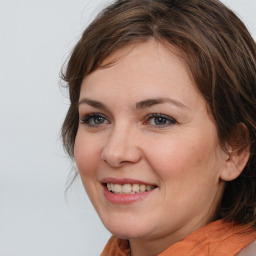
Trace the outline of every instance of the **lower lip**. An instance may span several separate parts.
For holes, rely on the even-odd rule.
[[[152,193],[155,189],[154,189],[150,191],[143,192],[132,194],[117,194],[110,192],[104,185],[104,194],[108,201],[109,201],[114,204],[128,204],[136,201],[141,200],[145,198]]]

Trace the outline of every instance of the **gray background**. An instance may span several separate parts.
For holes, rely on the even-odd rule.
[[[62,150],[59,131],[68,106],[67,91],[59,87],[59,74],[61,67],[84,28],[109,1],[97,0],[0,0],[0,109],[0,256],[98,256],[110,235],[104,228],[87,198],[79,180],[72,187],[65,197],[65,190],[67,178],[72,165]],[[256,0],[222,0],[238,14],[248,27],[255,39],[256,37],[256,19],[255,15],[256,5]]]

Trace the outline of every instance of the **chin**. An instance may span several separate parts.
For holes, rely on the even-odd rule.
[[[138,225],[139,221],[135,221],[135,222],[116,220],[114,217],[110,220],[106,221],[102,220],[104,225],[108,230],[111,233],[115,236],[122,239],[138,239],[146,237],[147,235],[152,233],[151,229],[144,225]]]
[[[108,229],[114,236],[123,239],[128,239],[126,240],[135,239],[142,239],[147,237],[150,232],[144,231],[143,233],[143,230],[139,230],[138,232],[130,229],[129,230],[125,230],[127,229],[120,230],[120,228],[116,230],[110,229]]]

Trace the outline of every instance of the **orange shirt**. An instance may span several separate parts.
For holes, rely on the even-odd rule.
[[[217,221],[213,222],[202,228],[194,232],[189,235],[183,240],[172,245],[163,252],[157,256],[234,256],[245,247],[251,243],[256,239],[256,231],[245,226],[237,225],[228,222],[224,222],[222,219]],[[123,240],[112,236],[108,242],[101,255],[102,256],[129,256],[130,252],[127,240]]]

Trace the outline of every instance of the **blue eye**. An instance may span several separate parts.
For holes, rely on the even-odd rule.
[[[160,114],[151,114],[147,116],[146,123],[151,125],[152,126],[161,127],[159,128],[165,127],[176,124],[176,121],[172,118],[166,115]]]
[[[88,114],[80,118],[80,120],[82,124],[86,124],[88,126],[95,127],[105,124],[110,122],[104,117],[105,116],[99,113],[91,113],[93,114]]]

